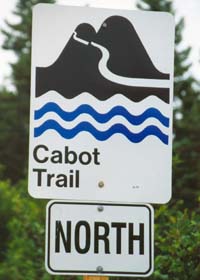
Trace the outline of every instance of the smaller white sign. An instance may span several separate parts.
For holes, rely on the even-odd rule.
[[[126,276],[148,277],[153,271],[153,218],[154,214],[153,209],[150,205],[113,204],[103,203],[96,204],[92,203],[56,201],[52,201],[47,205],[46,236],[46,269],[51,274],[91,275]]]

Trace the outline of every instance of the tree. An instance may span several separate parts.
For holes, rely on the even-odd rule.
[[[175,37],[175,66],[174,77],[175,81],[174,86],[174,136],[175,134],[174,143],[174,157],[176,164],[174,164],[173,173],[173,198],[175,199],[179,198],[184,199],[187,206],[192,207],[197,206],[197,199],[200,195],[200,165],[199,161],[200,141],[199,142],[200,115],[198,111],[200,107],[200,94],[197,83],[191,75],[189,58],[191,47],[183,48],[182,45],[183,38],[182,34],[184,26],[184,21],[182,17],[176,24]],[[144,10],[163,11],[175,14],[172,1],[168,0],[140,0],[138,3],[138,7]]]
[[[29,111],[30,89],[30,78],[31,56],[31,35],[32,13],[32,6],[40,2],[39,0],[18,0],[14,14],[18,19],[18,23],[13,24],[7,21],[6,22],[7,27],[2,31],[5,37],[3,48],[6,50],[10,50],[14,52],[16,56],[16,62],[11,64],[11,68],[12,72],[11,79],[15,89],[13,93],[5,89],[1,89],[0,99],[1,109],[4,109],[0,112],[3,122],[0,126],[1,137],[0,138],[0,155],[1,163],[4,167],[4,172],[0,175],[4,178],[9,178],[15,182],[24,176],[26,171],[28,150]],[[53,3],[55,0],[43,0],[42,3]]]
[[[161,206],[156,210],[155,217],[156,222],[155,227],[155,271],[149,279],[156,280],[164,279],[165,280],[180,280],[178,279],[186,280],[190,279],[195,280],[199,280],[200,270],[200,256],[199,251],[200,233],[199,235],[200,226],[199,221],[200,215],[193,211],[189,212],[188,209],[180,210],[183,206],[183,201],[179,201],[178,203],[169,205],[170,206],[165,205]]]
[[[44,280],[56,279],[58,280],[64,278],[61,276],[51,276],[46,272],[44,263],[45,259],[44,253],[45,235],[45,207],[46,201],[36,200],[30,199],[30,198],[27,192],[27,180],[22,180],[14,187],[7,181],[0,181],[0,188],[1,201],[0,206],[0,217],[1,221],[0,226],[1,237],[0,250],[0,279],[15,280],[22,280],[26,279],[33,280],[39,279]]]
[[[19,167],[20,169],[22,159],[21,154],[18,150],[18,144],[21,140],[18,130],[17,114],[16,111],[17,96],[9,92],[5,89],[2,89],[0,95],[0,152],[0,157],[1,161],[0,163],[1,167],[0,178],[4,177],[9,178],[11,173],[14,180],[15,178],[15,174],[18,174],[20,172]]]

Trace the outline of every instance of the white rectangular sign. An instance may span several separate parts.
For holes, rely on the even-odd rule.
[[[149,276],[153,271],[153,209],[150,205],[108,204],[103,203],[97,204],[91,203],[52,201],[47,205],[46,242],[46,268],[49,273],[54,274],[94,275],[127,276]]]
[[[172,16],[167,13],[104,9],[63,6],[47,4],[38,4],[33,11],[32,65],[30,125],[29,178],[29,191],[32,196],[38,198],[68,199],[95,201],[133,202],[146,203],[166,203],[171,197],[172,139],[173,66],[174,52],[174,21]]]

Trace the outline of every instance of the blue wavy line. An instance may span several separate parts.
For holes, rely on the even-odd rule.
[[[134,143],[138,143],[142,141],[148,136],[153,135],[151,136],[155,136],[160,139],[163,143],[167,145],[168,143],[168,136],[161,131],[160,129],[155,126],[149,126],[139,133],[133,133],[128,130],[124,125],[120,124],[116,124],[110,127],[108,130],[104,131],[100,131],[98,130],[88,122],[82,122],[78,124],[78,125],[71,129],[66,129],[64,128],[54,120],[47,120],[40,126],[34,129],[34,137],[38,137],[40,136],[46,131],[51,129],[57,131],[63,138],[67,139],[71,139],[81,132],[85,131],[90,133],[92,135],[98,140],[100,141],[104,141],[108,139],[113,135],[118,133],[123,135],[127,137],[128,140]]]
[[[65,121],[72,121],[80,115],[83,114],[87,114],[93,117],[97,122],[101,123],[105,123],[107,122],[115,116],[122,116],[129,121],[129,123],[133,124],[134,125],[139,125],[143,123],[146,119],[150,118],[154,118],[156,119],[166,127],[169,127],[169,118],[165,117],[160,111],[155,108],[150,108],[148,109],[140,115],[136,116],[130,114],[124,107],[120,106],[113,107],[109,112],[103,114],[99,113],[93,109],[90,105],[85,104],[81,105],[75,110],[72,112],[67,112],[61,109],[56,103],[50,102],[46,104],[41,108],[40,109],[35,111],[35,114],[34,119],[37,120],[41,118],[44,115],[49,112],[54,112],[58,115]]]

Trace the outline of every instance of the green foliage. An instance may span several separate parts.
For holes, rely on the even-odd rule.
[[[20,182],[13,188],[9,182],[0,182],[0,193],[1,197],[0,212],[0,218],[1,222],[0,227],[1,236],[0,253],[0,279],[13,280],[22,280],[26,279],[33,280],[39,279],[43,280],[56,279],[63,279],[59,276],[55,277],[50,276],[45,270],[44,263],[45,228],[45,209],[46,201],[41,201],[30,198],[27,192],[27,182],[25,180]]]
[[[166,206],[166,205],[159,207],[156,212],[155,219],[156,223],[155,228],[155,271],[152,277],[148,278],[154,280],[161,279],[186,280],[190,279],[194,280],[198,280],[200,275],[200,222],[199,224],[200,215],[194,212],[189,213],[187,209],[183,210],[178,210],[183,206],[183,202],[181,201],[175,205]]]
[[[0,182],[0,196],[1,200],[0,207],[0,222],[1,220],[0,227],[0,264],[5,257],[6,257],[7,251],[7,244],[10,239],[10,234],[8,226],[8,221],[12,218],[14,214],[12,208],[12,201],[11,203],[13,190],[14,189],[10,188],[10,185],[8,181],[4,182]]]
[[[19,120],[19,117],[17,113],[17,106],[18,100],[17,96],[11,93],[4,89],[0,94],[0,154],[0,159],[1,159],[0,163],[1,167],[0,172],[0,178],[10,178],[15,182],[19,176],[24,176],[24,165],[25,161],[24,156],[25,152],[27,152],[26,147],[22,146],[24,140],[20,137],[23,135]]]

